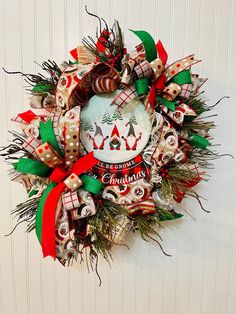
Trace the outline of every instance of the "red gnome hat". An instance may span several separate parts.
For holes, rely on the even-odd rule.
[[[115,124],[111,134],[111,137],[114,137],[116,135],[118,137],[120,137],[119,132],[116,125]]]

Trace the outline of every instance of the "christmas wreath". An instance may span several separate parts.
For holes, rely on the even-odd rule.
[[[31,109],[16,116],[11,120],[18,124],[20,130],[10,132],[13,137],[11,144],[1,149],[1,154],[12,166],[10,173],[11,180],[22,183],[28,192],[28,200],[18,205],[12,213],[18,218],[18,224],[26,221],[28,233],[35,229],[37,237],[42,246],[43,255],[55,257],[64,265],[79,257],[83,260],[83,251],[88,250],[91,267],[96,266],[99,253],[109,262],[113,245],[123,244],[127,234],[132,231],[139,234],[143,239],[156,241],[164,253],[157,227],[164,221],[177,219],[183,216],[175,210],[186,195],[196,199],[204,211],[199,194],[193,189],[202,179],[206,180],[205,170],[212,159],[217,158],[217,154],[208,148],[211,144],[208,131],[214,127],[214,122],[208,121],[206,116],[200,118],[201,114],[211,110],[215,106],[207,106],[200,88],[206,80],[193,73],[191,67],[200,61],[191,55],[167,65],[168,56],[161,41],[156,44],[150,34],[145,31],[132,31],[141,42],[134,51],[128,52],[124,45],[122,32],[116,20],[110,29],[105,21],[94,15],[99,21],[96,38],[88,37],[82,39],[82,45],[69,52],[74,61],[65,61],[59,66],[53,61],[42,62],[41,68],[48,74],[27,74],[20,72],[8,72],[21,74],[29,85]]]

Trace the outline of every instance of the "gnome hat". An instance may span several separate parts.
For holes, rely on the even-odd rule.
[[[100,135],[103,136],[103,133],[101,127],[97,125],[96,121],[95,123],[95,127],[96,127],[94,136]]]
[[[136,137],[134,128],[132,123],[129,123],[129,130],[127,136],[127,137],[132,136]]]
[[[119,132],[117,128],[116,124],[115,124],[110,137],[114,137],[116,135],[119,139],[120,135]]]

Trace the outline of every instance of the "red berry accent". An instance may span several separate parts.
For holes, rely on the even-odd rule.
[[[71,175],[71,179],[74,179],[76,177],[73,175]]]
[[[175,70],[172,70],[171,73],[174,74],[175,74]]]
[[[157,68],[160,69],[161,69],[161,65],[158,65]]]
[[[180,67],[182,65],[179,63],[175,66]]]
[[[44,151],[41,149],[39,149],[38,152],[41,153]]]
[[[48,145],[44,145],[46,146],[44,147],[46,150],[50,148],[49,147]]]
[[[97,206],[102,206],[102,201],[103,200],[99,199],[97,201]]]
[[[178,92],[175,90],[173,90],[173,94],[176,94]]]

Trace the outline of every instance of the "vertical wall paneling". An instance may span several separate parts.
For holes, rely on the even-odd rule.
[[[208,200],[203,200],[204,206],[212,212],[206,215],[194,200],[186,199],[181,209],[188,208],[184,219],[175,223],[167,223],[160,232],[163,239],[163,247],[172,257],[165,257],[155,244],[142,241],[132,234],[127,239],[128,249],[124,247],[113,248],[114,262],[111,267],[100,258],[99,263],[99,273],[102,279],[102,286],[98,288],[98,279],[93,272],[88,273],[86,264],[75,263],[72,268],[63,268],[58,262],[54,262],[50,258],[43,260],[40,246],[34,234],[25,234],[23,224],[19,226],[11,237],[3,237],[16,225],[9,212],[18,204],[27,198],[23,187],[9,181],[6,171],[9,167],[1,162],[1,168],[0,271],[0,314],[144,314],[236,314],[236,253],[236,213],[235,209],[236,165],[235,159],[225,157],[215,162],[216,170],[208,172],[211,176],[208,183],[203,182],[197,191]],[[140,42],[129,29],[146,29],[156,40],[161,39],[169,54],[169,63],[194,52],[202,62],[193,67],[193,71],[209,78],[204,87],[209,104],[214,104],[223,96],[231,97],[222,101],[215,109],[217,127],[212,133],[220,153],[226,152],[236,156],[235,133],[235,110],[234,98],[236,82],[235,73],[236,64],[235,60],[236,46],[234,35],[236,27],[236,4],[234,0],[221,1],[217,0],[164,0],[105,0],[101,1],[93,0],[0,0],[0,66],[13,71],[17,70],[36,74],[41,68],[36,64],[48,59],[60,62],[68,59],[69,51],[80,44],[83,36],[94,35],[98,24],[96,19],[86,14],[85,4],[89,11],[103,17],[110,25],[115,18],[121,23],[127,48],[131,49]],[[22,88],[27,85],[20,76],[8,75],[0,71],[1,114],[0,119],[0,146],[10,140],[7,130],[14,127],[9,118],[28,108],[28,93]]]

